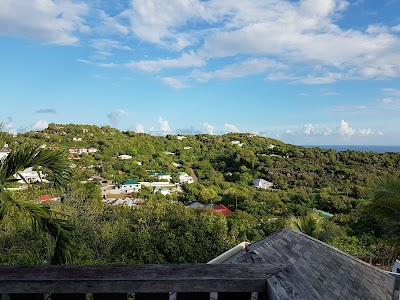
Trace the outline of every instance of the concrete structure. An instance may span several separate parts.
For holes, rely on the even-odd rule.
[[[119,155],[118,157],[119,159],[124,160],[132,159],[132,156],[131,155],[127,155],[123,154],[124,155]]]
[[[252,181],[253,187],[264,189],[272,189],[274,184],[271,182],[259,178]]]

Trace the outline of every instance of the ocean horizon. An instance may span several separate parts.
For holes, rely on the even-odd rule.
[[[396,153],[400,152],[400,145],[301,145],[302,147],[311,148],[317,147],[319,148],[326,149],[330,149],[338,151],[345,151],[350,150],[368,152],[386,153],[387,152],[396,152]]]

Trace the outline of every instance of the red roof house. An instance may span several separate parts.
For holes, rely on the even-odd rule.
[[[217,212],[225,215],[226,216],[231,216],[233,213],[230,209],[225,206],[221,204],[213,206],[213,210]]]

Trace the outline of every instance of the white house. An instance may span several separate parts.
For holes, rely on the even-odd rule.
[[[97,148],[91,147],[87,149],[87,153],[96,153],[98,151]]]
[[[179,182],[182,184],[186,184],[184,183],[190,184],[194,182],[193,177],[184,172],[180,172],[179,175]]]
[[[186,136],[182,136],[178,135],[177,138],[179,140],[187,139],[186,138]]]
[[[73,141],[82,141],[83,139],[83,138],[75,136],[73,137]]]
[[[127,155],[123,154],[124,155],[119,155],[118,157],[119,159],[124,160],[132,159],[132,156],[131,155]]]
[[[119,186],[123,194],[133,193],[134,192],[138,192],[141,188],[141,184],[135,180],[129,179],[128,180],[121,182]]]
[[[153,189],[153,193],[156,194],[156,193],[160,193],[165,196],[168,194],[172,193],[171,192],[169,189],[161,187],[155,186]]]
[[[8,144],[5,144],[3,148],[0,151],[0,160],[6,157],[7,157],[10,152],[10,147],[9,149]]]
[[[79,149],[74,147],[70,148],[69,147],[69,152],[72,153],[79,153]]]
[[[186,146],[182,149],[187,150],[188,150],[192,148],[191,146]]]
[[[274,149],[276,146],[272,144],[270,144],[269,146],[268,144],[268,149]]]
[[[253,187],[264,189],[272,189],[274,184],[271,182],[259,178],[252,181]]]
[[[170,164],[173,165],[173,166],[178,168],[183,166],[181,165],[183,164],[173,162],[173,163]]]
[[[13,176],[17,179],[19,179],[18,182],[21,183],[25,183],[26,180],[27,183],[44,182],[50,182],[44,178],[48,175],[43,173],[42,171],[35,171],[31,168],[28,168],[23,171],[16,174]],[[25,181],[23,179],[24,177]]]
[[[172,179],[171,175],[170,175],[166,173],[158,173],[157,176],[158,179],[161,180],[167,180],[168,182]]]
[[[240,147],[243,147],[244,143],[243,145],[240,141],[236,140],[233,140],[235,141],[231,141],[230,144],[232,145],[236,145]]]

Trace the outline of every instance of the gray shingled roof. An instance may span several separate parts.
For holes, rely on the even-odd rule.
[[[288,268],[272,277],[268,281],[268,293],[271,299],[352,299],[356,300],[367,299],[385,299],[390,300],[394,299],[395,283],[395,278],[391,275],[322,242],[299,232],[287,228],[248,246],[247,251],[243,250],[223,263],[290,264]]]

